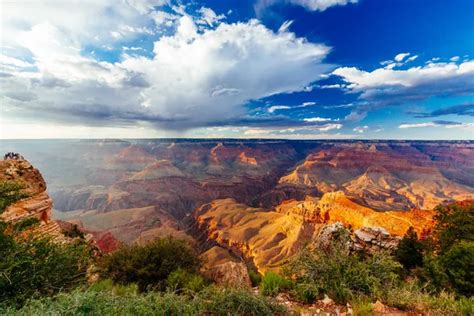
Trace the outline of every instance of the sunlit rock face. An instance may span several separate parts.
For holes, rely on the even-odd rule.
[[[19,184],[24,187],[22,192],[26,193],[26,197],[8,206],[2,214],[0,214],[0,219],[5,222],[14,224],[30,218],[34,218],[38,220],[38,225],[37,225],[25,232],[36,237],[47,237],[58,242],[65,242],[66,240],[58,223],[51,218],[52,210],[52,200],[46,192],[46,184],[40,172],[27,161],[23,160],[6,160],[0,161],[0,182],[6,181]]]
[[[32,161],[42,172],[48,184],[49,193],[54,201],[53,217],[74,223],[110,242],[113,249],[119,241],[124,243],[145,242],[157,237],[170,235],[195,241],[197,246],[204,251],[213,246],[218,245],[254,264],[261,271],[276,268],[300,249],[307,241],[317,239],[322,227],[339,222],[354,231],[381,226],[391,236],[402,236],[411,225],[421,235],[432,227],[433,207],[440,203],[474,198],[474,142],[374,141],[295,141],[273,140],[215,140],[177,139],[172,140],[113,140],[5,141],[0,146],[3,151],[16,151]],[[51,203],[44,188],[37,188],[37,203]]]
[[[232,199],[216,200],[197,209],[193,214],[201,231],[206,232],[209,239],[215,241],[221,246],[232,250],[235,254],[243,256],[252,261],[261,272],[278,267],[310,241],[320,238],[320,230],[327,225],[337,223],[354,230],[354,243],[360,249],[386,249],[396,247],[397,243],[394,237],[403,236],[410,227],[414,227],[418,233],[422,234],[431,229],[434,223],[432,219],[434,212],[417,210],[409,211],[398,211],[378,212],[366,207],[356,204],[346,197],[342,191],[325,193],[321,199],[309,198],[303,201],[287,201],[270,211],[259,208],[251,208]]]

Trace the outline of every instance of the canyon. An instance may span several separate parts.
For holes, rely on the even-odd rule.
[[[79,140],[5,141],[0,145],[0,150],[20,152],[29,161],[15,162],[15,168],[11,169],[11,161],[2,162],[2,173],[5,180],[18,170],[31,186],[33,196],[12,206],[1,216],[10,218],[36,208],[38,214],[44,211],[55,219],[75,224],[99,237],[101,246],[113,249],[119,243],[143,243],[157,237],[170,235],[190,240],[215,263],[223,264],[223,257],[233,266],[243,262],[252,265],[261,272],[276,269],[306,244],[321,239],[329,226],[341,224],[351,229],[353,238],[358,246],[390,247],[412,226],[421,236],[433,226],[433,208],[442,203],[474,199],[474,143],[469,141],[332,141],[159,139],[144,140]]]

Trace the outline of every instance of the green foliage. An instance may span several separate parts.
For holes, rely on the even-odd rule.
[[[262,279],[261,283],[261,287],[260,289],[262,294],[268,296],[274,296],[278,294],[283,290],[289,289],[291,286],[291,281],[290,281],[279,275],[271,271],[266,273]]]
[[[423,244],[418,239],[416,231],[411,226],[400,242],[396,251],[395,256],[398,262],[400,262],[406,269],[410,269],[421,266],[423,263]]]
[[[291,296],[298,301],[307,304],[315,303],[313,302],[317,299],[323,298],[322,297],[321,289],[316,285],[311,283],[307,283],[301,282],[303,283],[296,283],[291,290]]]
[[[212,315],[267,315],[284,314],[286,310],[284,307],[273,302],[269,299],[252,293],[244,289],[224,288],[222,289],[211,287],[206,291],[204,292],[202,298],[204,301],[205,311]]]
[[[136,283],[141,292],[152,288],[165,289],[167,285],[166,281],[170,273],[180,268],[185,271],[193,273],[197,271],[199,262],[195,251],[184,241],[171,238],[162,238],[142,246],[138,245],[130,246],[124,246],[118,250],[103,257],[98,263],[99,270],[102,277],[112,279],[115,283],[123,284]]]
[[[455,291],[457,294],[470,296],[474,294],[474,283],[473,279],[474,261],[474,202],[469,203],[441,205],[436,208],[436,223],[433,234],[430,241],[433,246],[432,248],[425,247],[425,257],[423,260],[423,269],[419,269],[416,274],[420,279],[426,283],[429,288],[439,291],[450,289]]]
[[[463,298],[458,299],[451,293],[445,291],[435,294],[424,291],[417,280],[412,280],[403,283],[398,287],[387,289],[387,297],[384,303],[402,310],[413,310],[432,315],[473,315],[474,311],[474,298]]]
[[[17,223],[14,224],[13,229],[16,232],[20,232],[26,229],[38,224],[40,222],[39,219],[38,219],[34,217],[30,217],[22,220]]]
[[[205,288],[206,284],[205,279],[201,276],[194,273],[191,273],[179,267],[178,269],[170,273],[166,281],[169,290],[174,291],[185,291],[198,292]]]
[[[262,278],[261,274],[251,269],[248,270],[248,271],[251,282],[253,287],[260,285]]]
[[[28,298],[54,294],[59,291],[70,289],[85,282],[85,278],[89,257],[89,249],[86,244],[64,245],[55,244],[47,240],[38,240],[28,239],[17,242],[12,236],[6,235],[2,229],[0,235],[0,280],[0,305],[21,306]]]
[[[66,237],[75,238],[77,237],[81,239],[84,239],[85,237],[84,233],[79,229],[78,225],[75,224],[71,227],[73,228],[63,230],[63,233]]]
[[[13,181],[2,181],[0,184],[0,214],[3,213],[8,206],[24,198],[29,196],[23,192],[24,185]]]
[[[382,299],[387,288],[396,286],[400,281],[398,274],[402,266],[386,253],[380,253],[369,256],[363,256],[349,253],[346,246],[345,238],[342,238],[325,249],[312,250],[308,248],[304,250],[289,263],[285,268],[285,274],[295,279],[296,283],[296,287],[304,285],[311,289],[311,293],[316,296],[322,293],[326,294],[339,303],[345,303],[350,300],[360,296],[366,296],[376,299]]]
[[[474,241],[474,200],[466,205],[451,204],[447,205],[440,205],[435,208],[436,214],[435,218],[436,222],[434,230],[434,237],[437,241],[439,245],[439,250],[441,254],[449,250],[450,247],[463,240],[470,241]]]
[[[440,258],[441,265],[443,266],[450,282],[456,291],[461,294],[468,296],[474,296],[474,241],[460,241],[448,249]]]
[[[0,311],[3,315],[124,315],[223,315],[273,315],[277,314],[284,315],[285,308],[265,298],[255,295],[247,291],[239,289],[223,289],[211,287],[194,296],[176,294],[171,292],[159,293],[151,291],[143,294],[135,292],[133,287],[127,290],[127,286],[118,286],[126,289],[116,290],[117,285],[113,285],[109,282],[101,283],[100,286],[90,288],[86,290],[82,289],[77,289],[69,293],[61,293],[55,298],[45,298],[30,301],[20,310],[9,308]]]

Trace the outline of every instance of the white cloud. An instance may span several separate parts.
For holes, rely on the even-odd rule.
[[[229,24],[222,22],[219,26],[198,32],[192,16],[186,15],[179,19],[175,34],[161,37],[154,44],[154,57],[133,56],[125,55],[121,62],[114,63],[96,60],[81,54],[83,44],[68,33],[66,29],[49,22],[39,23],[24,31],[18,32],[17,44],[31,51],[36,70],[22,73],[9,73],[14,77],[2,77],[3,103],[10,113],[28,111],[39,113],[49,118],[77,122],[82,116],[85,124],[98,124],[100,120],[112,124],[119,122],[147,121],[159,127],[181,129],[218,124],[228,121],[236,121],[246,113],[245,103],[283,92],[301,91],[330,68],[322,61],[330,50],[326,46],[309,42],[287,31],[275,33],[254,20],[244,23]],[[148,6],[140,6],[144,11]],[[300,106],[308,106],[314,103],[309,103]]]
[[[402,59],[404,59],[410,55],[410,53],[400,53],[396,55],[394,59],[395,61],[400,62],[404,60]]]
[[[314,128],[320,131],[328,131],[336,129],[340,129],[344,126],[341,124],[327,124],[327,125],[319,127],[316,127]]]
[[[358,2],[358,0],[258,0],[254,7],[258,17],[266,8],[270,7],[276,3],[280,3],[282,2],[290,4],[304,7],[307,11],[324,11],[331,7],[336,6],[343,6],[349,4],[354,4]]]
[[[360,133],[364,133],[365,131],[369,129],[369,126],[365,125],[366,126],[358,126],[353,129],[353,131]]]
[[[225,15],[223,14],[218,15],[211,9],[206,7],[202,7],[197,11],[202,15],[200,19],[198,19],[197,23],[205,23],[210,26],[212,26],[217,23],[221,20],[225,19]]]
[[[304,118],[303,121],[308,122],[322,122],[331,121],[331,119],[329,118],[315,117],[311,117],[313,118]]]
[[[439,122],[422,122],[424,123],[403,124],[399,125],[400,130],[401,129],[417,128],[434,127],[444,127],[450,129],[459,129],[470,130],[474,130],[474,123],[462,123],[454,122],[446,124],[443,124],[443,122],[437,123]]]
[[[267,112],[272,113],[273,113],[278,110],[282,110],[291,109],[291,107],[290,106],[280,105],[275,105],[277,106],[272,106],[267,109]]]
[[[412,56],[408,58],[407,57],[407,62],[410,62],[416,60],[418,57],[418,55],[414,55]]]
[[[291,20],[288,20],[284,22],[280,27],[278,31],[279,33],[284,32],[286,32],[293,23],[295,21]]]
[[[460,57],[459,56],[455,56],[449,59],[451,60],[449,61],[456,62],[460,60]]]
[[[474,61],[467,61],[458,65],[454,63],[430,63],[422,67],[414,67],[404,70],[397,70],[384,68],[380,68],[369,72],[358,69],[354,67],[342,67],[335,70],[333,74],[341,77],[348,83],[347,88],[355,92],[363,92],[362,98],[370,98],[376,96],[381,96],[407,94],[424,94],[431,95],[442,94],[451,91],[473,91],[474,87],[471,83],[474,75]],[[413,91],[408,89],[417,89]],[[429,86],[433,84],[432,88]]]
[[[311,11],[324,11],[329,8],[333,6],[342,6],[346,5],[350,3],[356,3],[359,1],[357,0],[289,0],[289,2],[293,4],[302,6]]]
[[[278,110],[285,110],[294,109],[303,108],[311,106],[316,105],[316,102],[304,102],[302,103],[303,104],[290,106],[286,105],[282,105],[270,106],[267,110],[267,112],[272,113],[273,113]]]

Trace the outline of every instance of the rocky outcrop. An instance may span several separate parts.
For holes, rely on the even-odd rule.
[[[52,220],[51,216],[52,212],[52,200],[46,192],[46,184],[40,172],[35,168],[26,160],[4,160],[0,162],[0,181],[6,181],[20,184],[25,188],[21,191],[26,194],[26,197],[8,206],[0,215],[0,219],[5,222],[14,224],[32,218],[38,219],[38,225],[34,225],[25,232],[35,237],[47,237],[57,242],[66,242],[67,238],[63,235],[60,227],[56,221]]]
[[[244,287],[250,287],[251,283],[247,268],[244,262],[238,259],[234,256],[226,249],[216,246],[214,246],[200,255],[200,258],[203,264],[201,270],[204,275],[218,284],[223,285],[228,285]]]
[[[314,244],[317,249],[326,249],[330,246],[334,239],[338,237],[343,232],[348,235],[349,241],[347,246],[348,251],[363,251],[369,253],[374,253],[383,250],[391,251],[395,250],[399,243],[401,238],[397,236],[392,236],[384,229],[380,227],[363,227],[360,229],[353,231],[350,230],[340,222],[326,225],[319,231],[319,233],[314,240]]]

